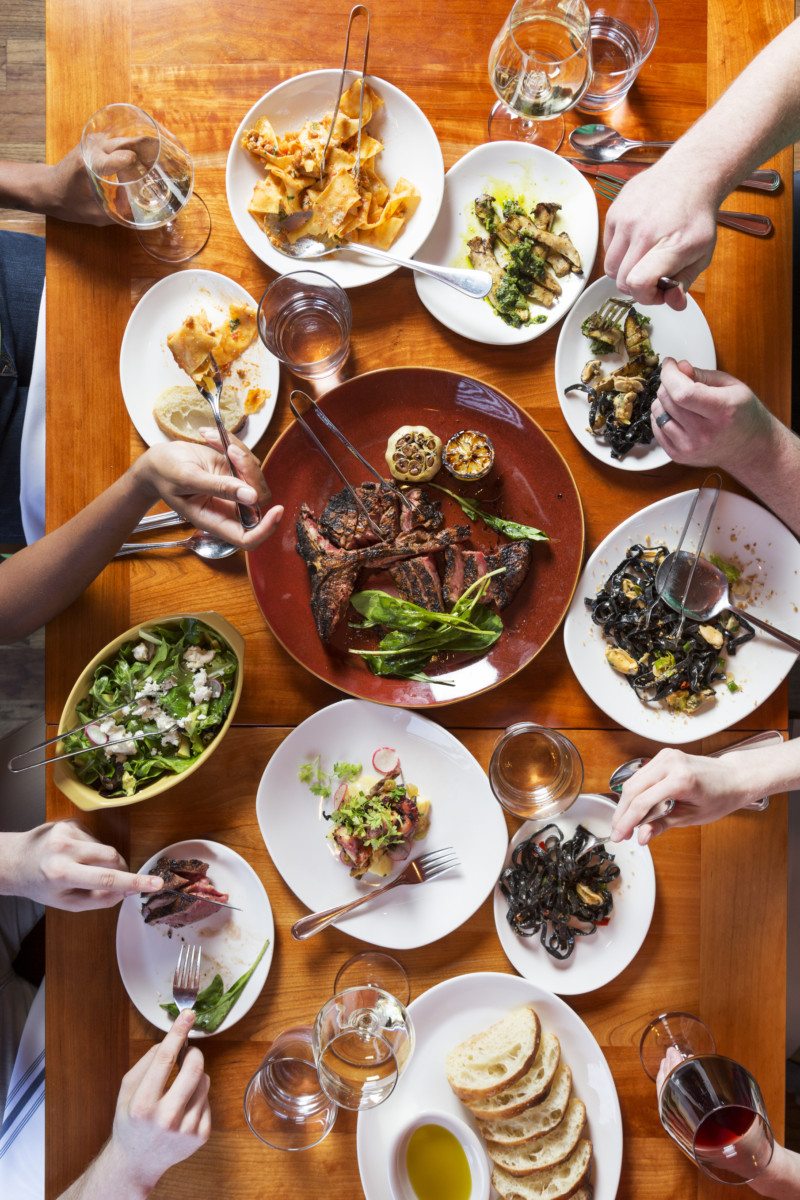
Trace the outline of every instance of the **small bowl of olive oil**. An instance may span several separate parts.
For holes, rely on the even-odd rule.
[[[428,1111],[417,1115],[399,1134],[389,1158],[389,1179],[393,1200],[490,1200],[490,1178],[488,1161],[479,1136],[460,1118],[441,1111]]]

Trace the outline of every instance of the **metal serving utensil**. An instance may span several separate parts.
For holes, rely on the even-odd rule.
[[[204,894],[194,897],[200,900],[218,907],[231,909],[235,911],[243,911],[241,908],[228,903],[217,900]],[[179,895],[186,895],[186,893],[180,889],[165,887],[156,892],[143,894],[149,896],[166,894]],[[194,892],[188,894],[195,896]]]
[[[452,847],[446,847],[440,850],[429,852],[409,862],[397,877],[380,887],[347,903],[301,918],[290,928],[293,939],[301,941],[306,940],[322,930],[338,919],[400,885],[414,885],[424,883],[460,866],[459,859]]]
[[[716,215],[717,224],[734,229],[740,232],[758,237],[767,237],[772,233],[774,228],[772,220],[764,214],[741,212],[719,209]],[[595,178],[594,185],[595,191],[606,199],[614,201],[619,194],[626,181],[601,173]]]
[[[131,706],[136,701],[127,701],[122,705],[103,713],[82,725],[39,743],[9,760],[7,764],[8,770],[16,774],[35,768],[49,765],[56,762],[98,750],[106,750],[113,746],[140,740],[146,737],[155,736],[155,731],[140,731],[129,733],[101,744],[94,744],[48,758],[44,758],[24,766],[12,765],[38,751],[45,749],[54,743],[60,742],[72,735],[81,732],[101,720]],[[179,727],[177,721],[165,729],[157,731],[159,737]]]
[[[707,476],[693,497],[676,551],[664,560],[673,559],[680,554],[691,525],[698,502],[704,490],[710,486],[712,494],[706,519],[695,553],[699,558],[717,504],[722,481],[720,475],[715,472]],[[672,570],[662,577],[660,567],[656,577],[656,599],[647,610],[643,627],[647,630],[654,609],[659,600],[664,599],[663,591],[668,585]],[[681,598],[683,603],[691,585],[693,572],[689,576]],[[677,632],[677,638],[682,633],[684,618],[683,613]]]
[[[568,157],[569,162],[585,175],[594,176],[604,173],[604,166],[609,177],[627,181],[654,165],[652,161],[620,162],[607,163],[578,158]],[[765,192],[775,192],[781,186],[781,178],[778,172],[771,169],[758,169],[737,184],[737,189],[747,189]]]
[[[209,358],[214,386],[213,393],[201,384],[196,382],[197,389],[211,407],[217,430],[228,465],[230,474],[236,478],[240,477],[234,466],[230,457],[230,440],[220,411],[220,400],[223,384],[222,376],[213,354],[209,354]],[[259,523],[261,518],[260,509],[256,506],[245,506],[236,500],[236,506],[242,528],[246,530],[254,529]]]
[[[146,551],[151,551],[180,548],[189,550],[204,560],[214,561],[226,558],[238,552],[240,548],[208,533],[197,532],[188,537],[174,540],[150,542],[134,542],[124,543],[113,557],[120,558]]]
[[[131,533],[140,533],[184,524],[188,524],[185,518],[173,510],[169,510],[162,513],[150,514],[144,517]]]

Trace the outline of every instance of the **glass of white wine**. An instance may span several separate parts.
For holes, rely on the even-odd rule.
[[[576,105],[587,89],[592,77],[590,13],[585,0],[516,0],[492,46],[489,58],[489,77],[498,98],[489,115],[489,135],[492,140],[518,140],[531,142],[553,151],[558,150],[564,135],[563,112]]]
[[[135,229],[140,243],[147,253],[161,261],[174,263],[186,261],[200,252],[208,240],[211,222],[207,207],[194,190],[194,171],[191,157],[179,140],[146,112],[131,103],[112,103],[97,111],[84,126],[81,142],[83,161],[100,205],[113,221]]]
[[[358,987],[350,987],[338,993],[322,1007],[316,1019],[313,1036],[315,1057],[321,1086],[326,1095],[341,1108],[359,1110],[375,1107],[389,1098],[412,1055],[415,1041],[414,1029],[408,1012],[396,997],[371,984]]]

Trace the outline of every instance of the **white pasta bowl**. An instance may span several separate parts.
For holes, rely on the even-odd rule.
[[[281,275],[310,265],[345,288],[359,287],[387,276],[398,268],[350,250],[305,264],[276,250],[248,208],[255,185],[265,176],[262,165],[240,146],[242,135],[259,117],[266,116],[278,134],[300,128],[309,119],[319,118],[334,108],[341,71],[337,69],[325,69],[300,74],[276,86],[259,99],[242,120],[232,140],[226,167],[226,195],[231,214],[242,239],[259,259]],[[401,176],[414,184],[422,198],[389,251],[410,259],[427,238],[437,218],[444,190],[444,168],[442,154],[435,132],[423,111],[402,91],[383,79],[368,75],[370,85],[384,102],[369,124],[369,132],[385,145],[377,160],[377,169],[390,190]],[[357,72],[347,72],[346,87],[358,77]]]

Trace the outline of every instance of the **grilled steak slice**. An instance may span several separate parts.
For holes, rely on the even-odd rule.
[[[211,883],[206,874],[209,864],[196,859],[179,860],[160,858],[151,873],[160,876],[164,881],[165,887],[171,889],[168,894],[160,893],[151,894],[144,898],[141,911],[146,924],[163,924],[176,929],[205,919],[218,911],[217,905],[207,902],[206,898],[224,903],[228,901],[228,894],[221,892]]]
[[[415,529],[422,529],[432,532],[439,530],[444,522],[439,501],[431,498],[421,487],[414,487],[404,493],[417,511],[413,511],[402,505],[400,511],[400,531],[405,533]]]
[[[432,558],[426,555],[397,563],[389,568],[390,573],[401,597],[434,612],[443,612],[443,604],[441,583],[436,566]]]
[[[329,499],[322,513],[319,524],[322,531],[337,547],[352,549],[377,543],[378,539],[347,489],[343,489]],[[390,488],[382,489],[376,482],[367,482],[355,489],[371,518],[382,532],[384,541],[391,541],[400,532],[399,509],[400,503],[394,491]]]
[[[466,551],[457,546],[450,546],[445,553],[445,570],[443,586],[444,603],[450,608],[465,590],[473,583],[487,573],[486,555],[481,551]]]
[[[503,545],[499,550],[486,556],[487,572],[501,567],[505,568],[504,573],[493,577],[485,596],[493,601],[500,610],[506,608],[511,602],[527,576],[532,560],[533,549],[529,541],[515,541]]]
[[[368,570],[384,569],[394,562],[407,558],[413,558],[443,551],[449,547],[469,539],[471,531],[469,526],[455,526],[445,528],[432,533],[419,529],[400,534],[393,543],[365,548],[354,553],[358,558],[361,566]]]
[[[306,562],[311,586],[311,608],[318,634],[323,641],[329,640],[347,608],[355,583],[359,568],[359,562],[354,552],[343,550],[335,546],[323,535],[308,506],[302,505],[296,524],[297,550]]]

